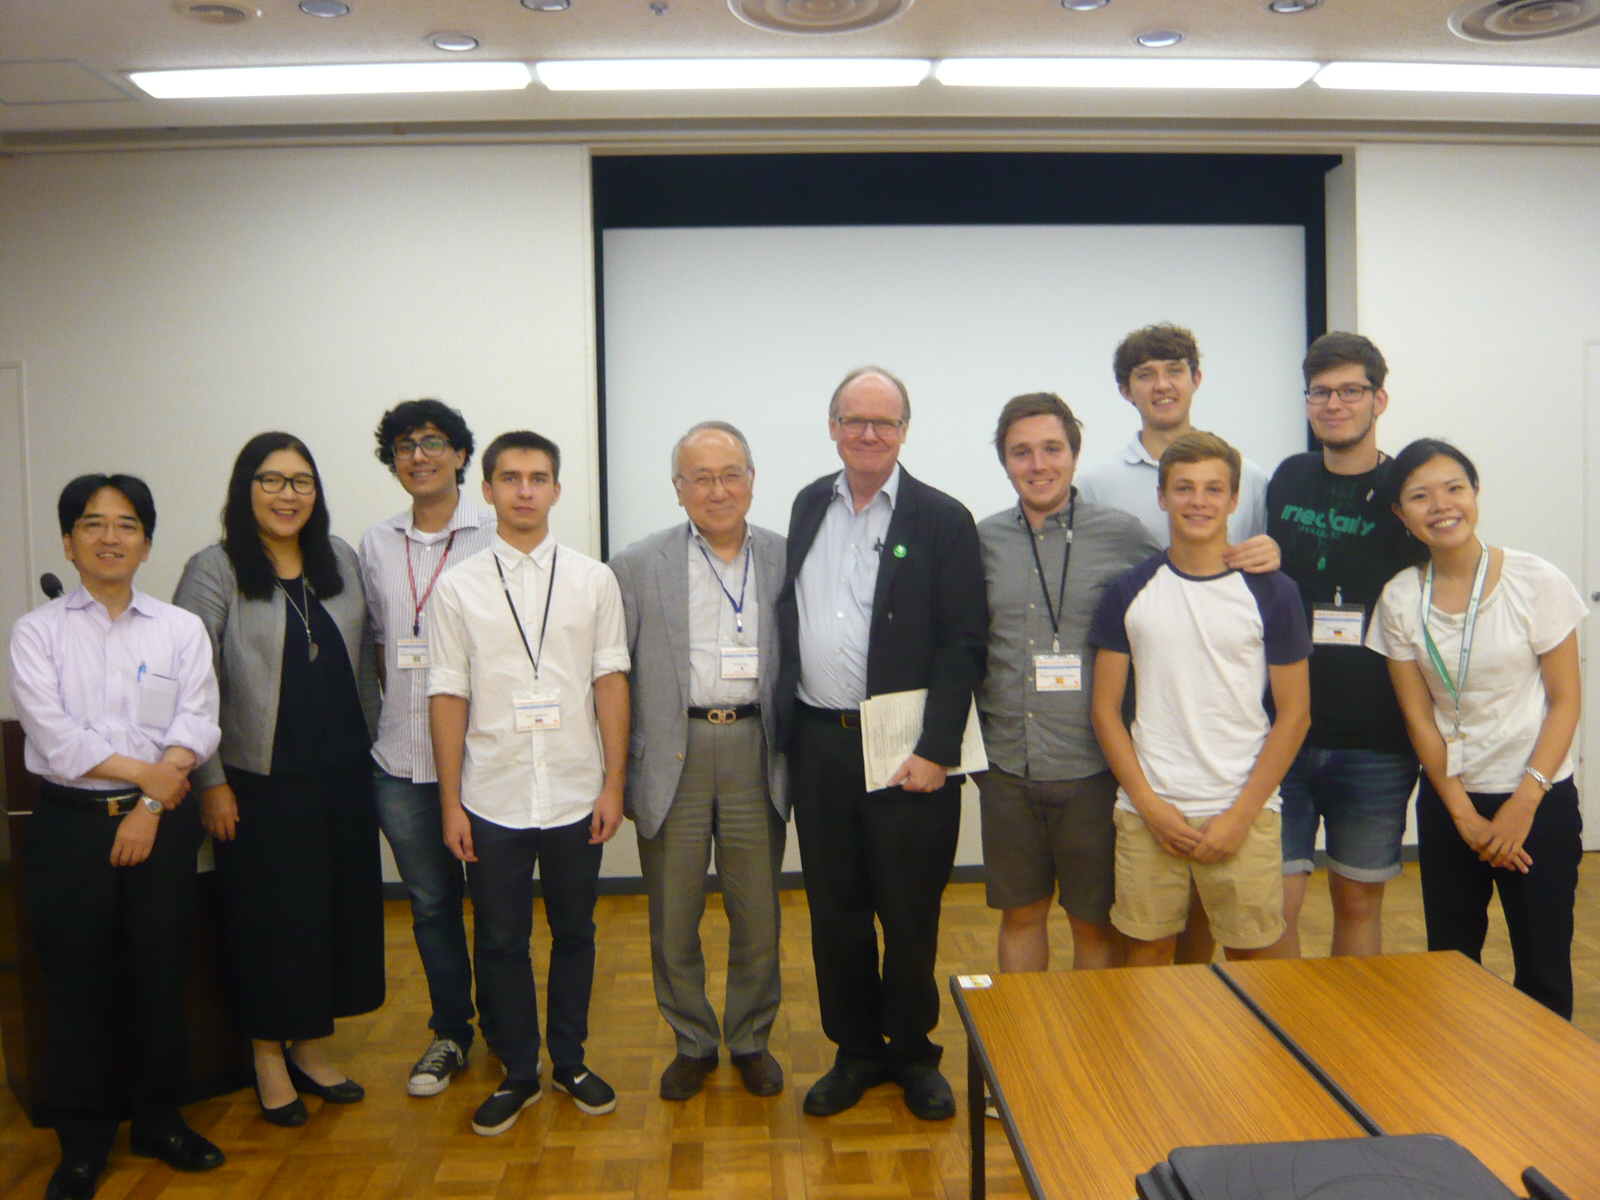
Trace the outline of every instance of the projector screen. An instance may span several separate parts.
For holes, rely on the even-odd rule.
[[[914,475],[962,500],[978,519],[1016,502],[991,445],[996,416],[1010,396],[1038,390],[1059,392],[1084,424],[1081,466],[1117,456],[1139,427],[1138,416],[1116,389],[1110,362],[1118,340],[1140,325],[1168,319],[1193,329],[1201,346],[1203,382],[1192,410],[1195,424],[1223,435],[1269,473],[1282,457],[1306,448],[1299,365],[1306,345],[1305,232],[1299,225],[1165,225],[815,226],[607,229],[602,234],[606,511],[610,553],[683,517],[670,482],[669,449],[689,425],[708,418],[731,421],[747,435],[757,468],[752,521],[784,533],[793,496],[807,481],[841,468],[825,424],[828,397],[847,370],[872,362],[896,372],[907,384],[914,414],[900,462]]]

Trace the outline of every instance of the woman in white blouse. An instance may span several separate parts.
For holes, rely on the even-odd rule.
[[[1511,936],[1516,987],[1570,1020],[1574,1000],[1570,958],[1574,899],[1581,856],[1581,819],[1570,750],[1580,711],[1580,675],[1576,628],[1588,610],[1571,582],[1552,565],[1529,553],[1485,545],[1477,538],[1478,474],[1470,459],[1446,442],[1422,438],[1396,455],[1390,475],[1394,508],[1409,532],[1430,549],[1430,563],[1398,573],[1384,589],[1369,629],[1366,645],[1384,655],[1423,771],[1417,805],[1424,907],[1429,950],[1455,949],[1480,960],[1490,896],[1497,887]]]

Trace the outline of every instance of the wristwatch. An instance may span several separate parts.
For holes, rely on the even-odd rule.
[[[164,811],[164,806],[158,801],[147,795],[141,794],[140,801],[146,811],[153,815],[160,816]]]

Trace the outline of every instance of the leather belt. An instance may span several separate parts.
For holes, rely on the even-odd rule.
[[[730,724],[739,720],[760,715],[760,704],[751,703],[743,705],[730,707],[689,707],[687,714],[691,719],[704,720],[713,724]]]
[[[41,781],[39,789],[39,799],[79,809],[87,809],[105,813],[112,817],[124,816],[139,804],[141,792],[137,789],[125,790],[100,791],[67,787],[47,781]]]
[[[797,708],[807,716],[833,724],[835,723],[846,729],[857,730],[861,727],[859,709],[831,709],[821,708],[796,701]]]

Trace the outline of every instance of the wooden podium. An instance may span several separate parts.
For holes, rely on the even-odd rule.
[[[16,720],[3,721],[6,824],[0,836],[0,1041],[3,1045],[7,1082],[30,1118],[39,1124],[39,1105],[45,1090],[45,1053],[49,1014],[43,978],[34,948],[21,868],[38,780],[23,768],[23,731]],[[251,1086],[252,1060],[248,1041],[236,1029],[224,998],[215,874],[200,874],[187,983],[188,1063],[181,1103],[186,1103]]]

